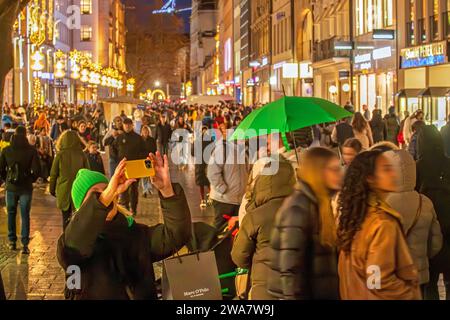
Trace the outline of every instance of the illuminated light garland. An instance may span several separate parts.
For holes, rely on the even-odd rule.
[[[31,58],[33,62],[32,66],[31,64],[31,69],[34,71],[42,71],[44,68],[45,67],[43,62],[45,57],[44,56],[40,51],[36,51],[36,52],[32,54]]]

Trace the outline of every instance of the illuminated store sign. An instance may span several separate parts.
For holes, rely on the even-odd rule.
[[[372,69],[373,63],[373,61],[384,59],[392,57],[392,48],[389,46],[385,47],[375,49],[370,53],[362,54],[360,55],[356,55],[354,59],[355,64],[355,68],[359,70],[367,70]]]
[[[447,41],[443,41],[437,43],[409,48],[401,49],[401,69],[409,68],[430,66],[447,63]]]

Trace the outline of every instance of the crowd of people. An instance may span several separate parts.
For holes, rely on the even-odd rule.
[[[182,186],[170,182],[169,165],[176,164],[181,171],[195,162],[195,180],[201,199],[199,211],[209,206],[214,213],[214,227],[219,230],[238,224],[239,230],[233,241],[230,257],[237,267],[248,270],[244,281],[237,282],[238,298],[255,300],[288,299],[439,299],[438,282],[442,274],[447,300],[450,298],[450,121],[439,131],[434,125],[426,124],[422,110],[399,116],[393,106],[383,118],[381,110],[369,111],[366,105],[357,113],[349,102],[343,107],[354,115],[341,121],[301,129],[285,135],[269,134],[257,147],[263,156],[252,161],[246,145],[229,141],[228,136],[254,108],[241,105],[202,106],[160,102],[126,115],[124,111],[107,123],[101,105],[47,107],[32,111],[27,107],[4,106],[2,141],[7,142],[0,155],[0,176],[5,183],[10,249],[16,250],[16,211],[21,206],[23,254],[29,253],[29,217],[34,183],[49,184],[49,192],[56,197],[64,231],[58,243],[58,259],[63,269],[72,264],[83,265],[82,275],[87,280],[81,289],[67,293],[66,297],[74,299],[155,299],[157,295],[152,263],[167,258],[189,242],[192,236],[191,217]],[[164,224],[151,227],[134,222],[134,217],[138,212],[139,195],[150,196],[156,190],[160,199]],[[149,158],[155,167],[156,177],[137,180],[125,177],[125,160],[136,160]],[[275,164],[278,169],[271,174],[264,173],[264,169]],[[196,142],[200,142],[201,154],[194,152]],[[238,161],[243,153],[245,161]]]

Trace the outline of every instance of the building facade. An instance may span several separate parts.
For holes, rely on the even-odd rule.
[[[251,46],[250,65],[253,69],[254,102],[259,103],[266,103],[270,102],[271,90],[270,84],[271,70],[271,61],[272,57],[271,50],[271,32],[272,28],[271,23],[271,9],[272,1],[268,0],[255,0],[251,9],[251,35],[252,33]]]
[[[192,0],[192,11],[190,21],[190,42],[191,46],[190,55],[190,64],[192,87],[192,94],[206,94],[208,81],[206,79],[205,74],[207,62],[211,62],[214,56],[216,48],[217,20],[217,0]]]
[[[397,0],[398,10],[398,23],[400,31],[398,35],[399,51],[399,75],[397,101],[401,113],[406,111],[410,113],[420,108],[425,112],[425,122],[433,124],[440,128],[446,123],[446,117],[450,111],[449,103],[450,81],[449,47],[450,29],[450,0],[437,0],[421,1],[413,0]]]

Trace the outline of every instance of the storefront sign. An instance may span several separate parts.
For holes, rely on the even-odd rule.
[[[283,69],[282,72],[283,78],[288,79],[298,78],[299,72],[297,63],[286,63],[283,65]]]
[[[350,72],[347,70],[340,70],[339,73],[339,79],[348,79],[350,76]]]
[[[358,55],[355,56],[354,61],[357,64],[361,63],[368,62],[371,60],[371,54],[369,53],[366,54]]]
[[[248,79],[246,85],[247,83],[247,87],[251,87],[255,86],[255,82],[254,79]]]
[[[386,47],[375,49],[373,50],[372,55],[374,60],[378,60],[386,58],[390,58],[392,55],[392,49],[389,45],[388,47]]]
[[[422,67],[429,66],[446,63],[447,61],[447,41],[441,41],[443,42],[434,43],[427,45],[419,46],[410,48],[406,48],[401,50],[401,68],[405,69],[406,68]]]
[[[313,69],[311,64],[309,63],[300,63],[300,78],[305,79],[309,78],[313,78]]]

